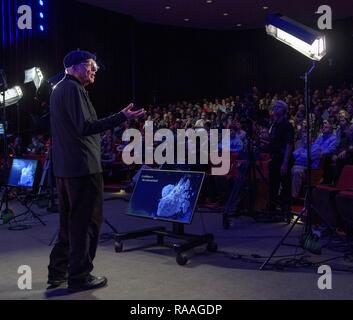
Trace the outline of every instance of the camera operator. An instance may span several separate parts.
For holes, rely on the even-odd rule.
[[[273,123],[269,132],[269,143],[268,147],[271,157],[271,161],[269,165],[269,190],[268,209],[270,214],[276,210],[276,205],[279,204],[282,212],[286,217],[290,216],[291,208],[291,176],[290,176],[292,161],[291,156],[292,156],[294,141],[294,129],[288,119],[288,105],[283,101],[278,99],[273,108]]]

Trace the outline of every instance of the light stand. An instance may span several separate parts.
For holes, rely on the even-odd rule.
[[[305,74],[303,78],[305,83],[304,93],[305,95],[306,117],[307,126],[306,131],[307,137],[307,186],[304,207],[292,224],[289,229],[273,250],[271,254],[261,266],[259,270],[264,270],[266,266],[270,261],[281,245],[285,245],[298,247],[299,245],[313,253],[320,253],[321,249],[317,240],[312,232],[312,220],[311,213],[313,209],[312,202],[312,188],[311,183],[312,161],[311,154],[310,105],[309,82],[309,77],[316,66],[314,61],[310,69]],[[316,31],[279,14],[268,15],[267,21],[266,30],[269,35],[286,44],[313,60],[320,61],[326,54],[326,44],[325,37]],[[300,219],[305,216],[305,225],[303,235],[298,245],[289,244],[283,243]]]
[[[309,83],[308,79],[311,73],[315,67],[315,62],[313,62],[312,66],[305,74],[303,78],[305,82],[305,93],[306,117],[307,125],[306,129],[307,139],[307,187],[305,198],[304,207],[298,215],[292,224],[287,232],[276,246],[270,255],[265,262],[261,265],[260,270],[263,270],[273,257],[281,245],[294,246],[298,246],[296,245],[288,244],[284,242],[300,219],[302,219],[305,215],[305,224],[301,244],[304,248],[317,253],[318,248],[315,245],[312,238],[312,221],[311,212],[313,208],[312,203],[312,193],[311,176],[312,168],[311,145],[310,113]]]
[[[306,119],[307,125],[306,129],[307,139],[307,166],[308,164],[307,171],[307,187],[305,199],[304,208],[299,216],[306,212],[306,218],[305,222],[304,234],[308,235],[311,231],[312,223],[311,215],[312,205],[312,189],[311,180],[312,166],[311,143],[311,135],[312,137],[310,110],[311,112],[310,102],[311,104],[310,97],[310,90],[308,78],[316,66],[315,62],[313,62],[311,68],[306,72],[304,76],[305,88],[305,93],[306,115]]]

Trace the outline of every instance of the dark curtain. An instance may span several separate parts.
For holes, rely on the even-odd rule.
[[[50,15],[50,6],[46,5],[41,7],[38,0],[1,0],[1,27],[0,68],[5,71],[9,88],[19,84],[24,92],[24,96],[18,105],[14,105],[7,108],[7,118],[9,126],[9,135],[14,138],[17,134],[19,130],[21,134],[30,133],[31,114],[40,112],[40,107],[34,100],[35,89],[33,84],[24,85],[24,71],[35,66],[40,66],[46,74],[46,61],[48,57],[48,26],[47,22]],[[20,16],[17,11],[21,5],[27,5],[31,7],[32,11],[32,29],[19,30],[18,26],[18,20]],[[43,12],[45,17],[43,24],[46,30],[42,33],[39,29],[39,12]]]
[[[36,92],[33,84],[24,85],[24,71],[35,66],[40,67],[47,79],[63,71],[63,59],[66,53],[76,49],[89,50],[96,53],[101,63],[101,69],[97,75],[96,84],[88,89],[99,116],[104,116],[120,110],[133,100],[133,65],[134,61],[133,50],[133,30],[134,22],[132,18],[89,6],[70,0],[46,0],[43,7],[39,5],[39,0],[18,1],[14,0],[1,0],[1,47],[0,68],[5,70],[9,86],[20,85],[24,92],[24,96],[18,106],[14,105],[7,109],[7,114],[9,126],[9,133],[15,137],[19,128],[21,134],[29,142],[31,135],[36,132],[32,115],[40,115],[44,112],[41,106],[34,98]],[[22,4],[31,6],[33,17],[33,30],[19,30],[17,25],[18,16],[17,9]],[[44,32],[39,31],[39,11],[45,10],[45,28]]]
[[[136,35],[137,59],[139,97],[140,101],[152,101],[166,102],[173,100],[223,97],[239,94],[246,94],[252,86],[256,86],[262,91],[275,92],[281,90],[303,90],[304,84],[301,77],[311,65],[312,61],[291,48],[268,36],[264,29],[258,30],[236,31],[212,31],[138,24]],[[318,63],[316,69],[311,78],[311,85],[313,89],[322,87],[331,83],[340,85],[353,80],[352,69],[352,53],[353,19],[334,22],[334,29],[325,31],[327,37],[328,53],[326,57]]]
[[[52,63],[55,65],[57,70],[62,69],[62,62],[66,53],[70,51],[78,48],[96,53],[102,68],[98,73],[95,85],[90,88],[91,96],[93,102],[100,115],[104,115],[118,111],[129,102],[133,99],[133,78],[132,73],[134,61],[133,50],[133,30],[134,20],[129,17],[97,8],[73,1],[64,0],[60,1],[55,16],[56,21],[54,33],[54,54]]]

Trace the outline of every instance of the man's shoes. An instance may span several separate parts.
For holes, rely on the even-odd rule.
[[[103,276],[96,277],[91,275],[89,275],[87,279],[84,281],[69,283],[68,289],[70,292],[74,292],[88,290],[96,289],[104,287],[107,285],[107,278]]]
[[[53,289],[58,287],[66,283],[67,282],[67,278],[65,277],[61,278],[49,278],[47,282],[48,286],[49,285],[48,289]]]

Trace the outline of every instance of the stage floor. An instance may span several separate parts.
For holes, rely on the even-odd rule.
[[[290,268],[262,271],[258,270],[261,264],[288,229],[288,225],[284,223],[256,223],[251,217],[238,217],[228,231],[223,229],[221,215],[214,213],[196,213],[192,225],[186,227],[186,232],[199,233],[208,232],[213,234],[220,250],[216,253],[205,252],[205,248],[198,248],[186,266],[179,266],[176,262],[174,253],[170,248],[146,247],[155,240],[148,238],[126,242],[124,247],[130,251],[119,253],[114,252],[114,241],[109,237],[111,229],[104,223],[100,244],[95,261],[94,275],[105,275],[108,279],[108,286],[103,289],[69,294],[64,286],[47,292],[46,287],[48,258],[52,247],[47,246],[58,228],[58,214],[52,214],[33,206],[34,211],[40,214],[47,225],[43,226],[31,218],[26,222],[32,225],[30,229],[19,231],[10,231],[7,224],[0,226],[0,299],[117,299],[121,300],[132,299],[165,299],[169,300],[190,299],[224,300],[245,299],[352,299],[352,273],[332,271],[332,290],[319,290],[318,285],[319,275],[317,267],[305,268]],[[120,232],[158,225],[170,226],[167,224],[125,216],[127,202],[119,200],[105,202],[105,216]],[[32,290],[23,291],[18,288],[17,281],[20,276],[17,272],[20,265],[27,265],[31,267],[33,281]],[[318,256],[309,253],[305,253],[305,259],[312,262],[317,262],[344,255],[339,251],[333,251],[331,247],[323,249],[323,254]],[[321,263],[336,268],[353,268],[353,262],[339,259]],[[283,256],[297,253],[301,258],[303,250],[290,247],[281,247],[276,256]],[[288,238],[288,242],[297,243],[302,227],[298,224]],[[21,213],[24,209],[15,201],[9,204],[14,209],[16,214]],[[107,198],[115,195],[106,193]],[[139,247],[138,251],[129,249]],[[284,258],[275,258],[274,262]]]

